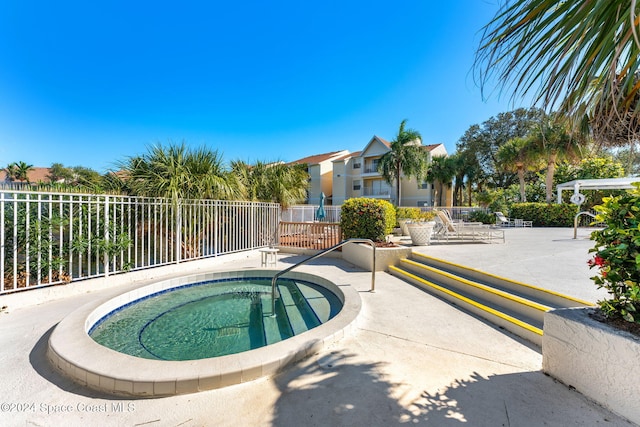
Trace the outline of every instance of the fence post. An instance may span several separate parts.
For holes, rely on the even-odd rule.
[[[181,201],[177,200],[175,204],[176,210],[176,248],[175,246],[176,254],[176,264],[179,264],[181,259],[181,252],[182,230],[182,216]]]
[[[0,292],[4,292],[5,272],[5,209],[5,193],[0,191]]]
[[[105,277],[109,277],[109,241],[110,237],[109,228],[109,196],[105,196],[104,217],[104,242],[105,242],[103,250],[104,252],[103,256],[104,272]]]

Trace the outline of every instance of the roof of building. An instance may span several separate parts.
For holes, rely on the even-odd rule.
[[[28,171],[27,175],[29,182],[34,183],[42,182],[49,183],[50,181],[49,177],[50,172],[50,168],[46,167],[34,167]],[[7,181],[7,173],[3,168],[0,172],[0,182],[4,182]]]
[[[362,153],[362,151],[357,151],[359,152],[348,153],[332,160],[333,162],[337,161],[341,161],[347,159],[360,156]]]
[[[308,156],[288,163],[291,164],[306,164],[311,165],[320,163],[324,161],[339,161],[355,157],[359,157],[364,151],[360,151],[351,153],[347,150],[343,150],[339,151],[336,151]],[[375,140],[377,140],[390,149],[391,147],[391,143],[383,138],[376,135],[374,135],[367,146]],[[439,147],[443,145],[442,143],[435,144],[423,145],[423,147],[428,153]]]
[[[320,154],[316,154],[300,159],[290,162],[290,164],[317,164],[322,162],[335,159],[332,158],[341,156],[348,155],[348,150],[341,150],[339,151],[335,151],[327,153]]]
[[[427,151],[429,152],[432,151],[438,147],[444,145],[441,143],[436,143],[438,144],[433,144],[423,145],[423,148]]]
[[[374,138],[376,138],[382,142],[383,144],[389,148],[391,148],[391,143],[383,138],[379,137],[374,135]]]

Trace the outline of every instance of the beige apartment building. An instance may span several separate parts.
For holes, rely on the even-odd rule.
[[[320,197],[320,192],[324,192],[327,204],[339,205],[349,198],[358,197],[368,197],[388,200],[396,205],[397,199],[394,185],[389,185],[377,170],[378,163],[381,157],[391,149],[389,141],[374,135],[362,151],[351,153],[347,150],[315,155],[298,160],[292,163],[307,163],[310,179],[307,204],[317,204]],[[412,179],[402,179],[401,190],[402,199],[398,206],[433,206],[436,199],[435,190],[433,183],[427,182],[419,182],[413,177]],[[436,156],[446,156],[447,152],[443,144],[422,145],[424,150],[428,153],[429,161]],[[451,205],[451,188],[446,195],[446,207]]]

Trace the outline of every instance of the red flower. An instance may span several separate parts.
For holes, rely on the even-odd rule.
[[[604,267],[607,263],[606,260],[598,255],[595,255],[594,258],[588,261],[588,265],[591,267],[596,266],[600,267]]]

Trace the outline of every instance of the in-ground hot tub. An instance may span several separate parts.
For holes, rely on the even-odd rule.
[[[79,383],[95,389],[115,394],[146,396],[164,396],[218,388],[275,374],[290,364],[316,352],[324,346],[342,338],[349,331],[362,306],[359,296],[350,286],[339,286],[321,277],[301,272],[291,272],[278,279],[282,303],[276,310],[277,316],[273,318],[270,311],[270,293],[260,287],[277,272],[269,270],[251,270],[202,274],[161,281],[126,293],[111,299],[93,302],[73,312],[57,325],[49,340],[48,357],[52,364]],[[135,317],[131,320],[124,314],[139,304],[146,305],[146,318]],[[120,330],[126,331],[122,336],[131,338],[129,355],[121,352],[122,338],[109,334]],[[202,304],[216,300],[227,301],[217,317],[212,308]],[[295,307],[299,302],[313,312],[287,314],[287,306]],[[102,337],[103,343],[113,348],[104,347],[89,336],[89,332]],[[289,337],[277,325],[287,325],[293,336]],[[222,349],[208,350],[217,341],[223,342]],[[262,324],[265,330],[251,329],[250,324]],[[245,320],[237,318],[241,311],[248,314]],[[181,344],[185,344],[186,351],[175,351]],[[227,344],[237,338],[241,346]],[[184,320],[176,321],[186,310],[187,314]],[[156,303],[158,296],[165,301]],[[195,297],[188,298],[195,289]],[[239,292],[232,293],[230,287]]]

